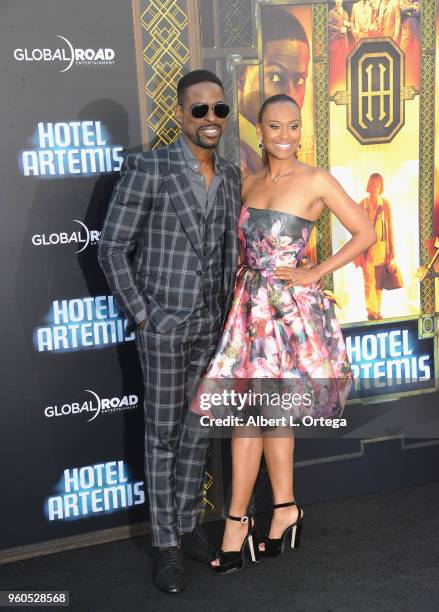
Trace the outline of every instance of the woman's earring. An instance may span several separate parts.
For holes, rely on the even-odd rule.
[[[263,144],[262,140],[263,139],[259,140],[259,145],[258,145],[260,149],[262,149],[264,145]]]

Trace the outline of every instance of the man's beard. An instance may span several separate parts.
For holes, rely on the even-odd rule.
[[[205,149],[210,150],[216,148],[216,147],[219,143],[222,134],[222,130],[220,127],[220,133],[218,138],[216,142],[215,143],[207,142],[203,141],[199,130],[197,130],[195,140],[192,142],[198,146]]]
[[[207,143],[203,142],[200,138],[197,138],[195,144],[200,147],[205,149],[210,150],[216,148],[218,142],[214,144]]]

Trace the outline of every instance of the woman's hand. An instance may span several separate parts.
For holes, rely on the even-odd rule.
[[[304,267],[309,270],[316,267],[317,265],[312,262],[312,260],[308,259],[309,258],[305,256],[301,258],[300,267]],[[316,281],[318,289],[322,291],[324,284],[322,275],[317,282]]]
[[[286,267],[278,267],[274,272],[274,276],[280,280],[290,280],[291,276],[290,272],[293,272],[299,268],[292,268]],[[300,269],[311,270],[317,267],[314,263],[305,256],[300,260]],[[311,282],[315,282],[319,290],[321,290],[323,286],[323,279],[324,278],[320,277],[316,280],[312,280]],[[282,278],[276,276],[277,273],[282,274],[286,274],[287,278],[282,277]],[[294,285],[289,284],[285,287],[290,287]],[[308,283],[294,283],[297,284],[310,284]]]
[[[307,264],[295,268],[283,266],[279,266],[274,270],[273,275],[277,280],[281,280],[288,281],[284,288],[290,288],[297,285],[306,286],[315,283],[319,283],[321,276],[319,272],[318,267],[311,264]]]

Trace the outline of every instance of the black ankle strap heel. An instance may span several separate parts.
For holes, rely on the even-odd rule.
[[[285,551],[285,546],[289,544],[291,548],[297,548],[299,545],[302,526],[303,512],[301,507],[294,501],[282,503],[272,505],[274,510],[280,508],[297,506],[298,512],[298,517],[296,521],[285,529],[281,537],[276,539],[267,537],[264,540],[265,550],[261,553],[266,557],[274,557],[284,553]]]
[[[272,506],[274,510],[275,509],[284,507],[297,506],[298,508],[298,504],[294,501],[290,501],[292,502],[288,502],[277,504],[275,504]]]
[[[241,517],[228,514],[227,518],[231,520],[240,522],[247,525],[247,534],[244,539],[240,551],[224,551],[220,549],[215,557],[219,559],[219,565],[210,567],[218,573],[230,573],[238,571],[244,567],[246,558],[246,553],[248,553],[252,562],[256,563],[260,561],[259,540],[257,532],[255,528],[254,520],[251,515],[246,515]]]
[[[242,517],[239,517],[229,514],[228,513],[227,518],[232,520],[242,522],[240,523],[246,524],[250,522],[251,517],[246,515]]]

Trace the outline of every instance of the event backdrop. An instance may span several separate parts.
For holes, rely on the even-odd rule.
[[[434,132],[439,138],[438,88],[434,89],[434,75],[439,84],[438,10],[433,0],[416,1],[349,3],[339,7],[322,2],[260,2],[256,0],[144,0],[94,1],[41,0],[30,17],[28,4],[10,0],[1,4],[0,62],[2,67],[1,203],[2,339],[1,475],[0,544],[3,560],[77,542],[83,534],[122,537],[145,528],[148,515],[143,477],[143,422],[141,377],[132,336],[96,262],[96,249],[105,212],[124,156],[129,152],[166,145],[179,136],[173,113],[177,80],[190,68],[205,66],[219,74],[234,111],[220,149],[223,155],[240,163],[244,172],[258,170],[261,162],[254,131],[258,107],[265,96],[284,91],[298,99],[304,126],[300,160],[330,169],[357,203],[367,205],[371,175],[380,175],[381,194],[390,209],[395,261],[401,270],[403,287],[382,294],[379,317],[368,317],[364,266],[351,264],[324,282],[337,301],[358,390],[364,402],[434,391],[437,387],[437,297],[433,286],[439,258],[427,269],[439,246],[439,165],[434,156]],[[309,254],[316,260],[327,257],[347,240],[347,233],[326,211],[313,235]],[[204,504],[211,517],[221,512],[223,487],[217,446],[206,471]],[[389,220],[382,225],[389,240]],[[332,454],[347,452],[341,444]]]
[[[1,509],[2,549],[45,541],[145,519],[142,450],[141,386],[133,339],[97,265],[96,248],[106,207],[124,154],[141,144],[132,18],[129,3],[113,3],[109,13],[105,3],[42,1],[28,20],[26,2],[5,2],[1,9],[1,57],[3,78],[1,116],[3,135],[1,143],[2,227],[2,294],[3,382],[1,419],[3,504]]]

